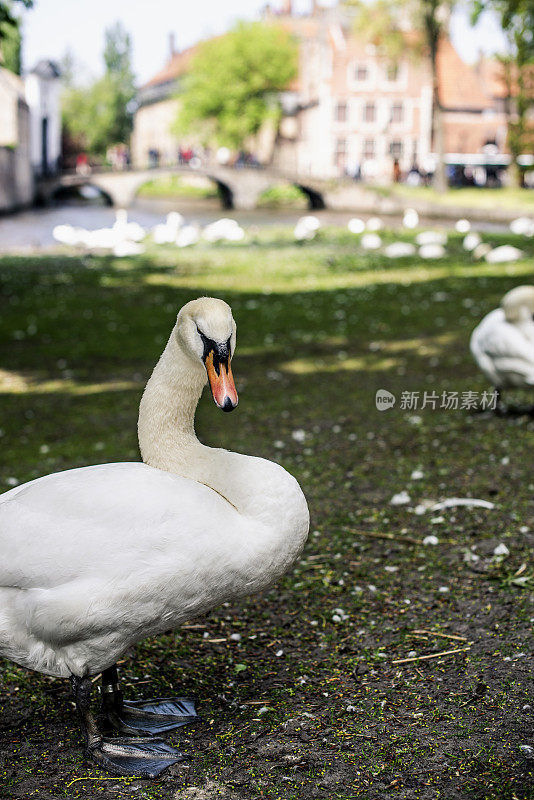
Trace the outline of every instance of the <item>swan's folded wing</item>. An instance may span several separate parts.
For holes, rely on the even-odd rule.
[[[524,379],[526,383],[534,385],[534,342],[526,338],[524,334],[513,325],[504,323],[487,337],[485,344],[486,351],[499,373],[515,374]]]
[[[498,375],[515,375],[523,382],[534,385],[534,339],[528,339],[522,331],[498,316],[500,309],[487,317],[473,333],[471,340],[471,350],[480,367],[491,377],[495,374],[495,381],[498,382]]]
[[[226,503],[219,495],[201,484],[137,463],[125,463],[83,468],[50,475],[23,486],[0,503],[0,586],[27,589],[44,589],[62,585],[89,573],[105,573],[118,567],[125,573],[137,571],[161,554],[183,552],[182,538],[194,541],[205,527],[205,515],[224,519]]]

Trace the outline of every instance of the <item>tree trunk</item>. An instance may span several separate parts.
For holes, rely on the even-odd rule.
[[[448,187],[446,174],[445,159],[444,131],[443,120],[443,112],[439,96],[439,89],[437,67],[437,48],[431,52],[431,63],[433,88],[432,113],[433,144],[437,159],[433,183],[434,187],[437,192],[442,193],[446,191]]]

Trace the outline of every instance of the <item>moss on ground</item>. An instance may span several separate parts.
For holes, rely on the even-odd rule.
[[[121,668],[128,693],[150,696],[188,693],[200,697],[201,722],[170,737],[192,758],[154,783],[114,778],[84,762],[66,682],[32,674],[8,662],[0,662],[0,798],[205,798],[291,800],[313,798],[525,800],[532,795],[532,764],[518,748],[530,741],[528,638],[532,613],[532,543],[534,526],[532,452],[534,422],[526,416],[503,418],[473,412],[399,408],[402,392],[478,391],[489,388],[471,360],[467,342],[473,326],[515,284],[534,281],[534,240],[519,243],[529,257],[508,266],[475,262],[461,248],[461,237],[451,237],[448,258],[430,263],[405,258],[394,262],[359,250],[356,238],[336,230],[323,231],[314,242],[295,246],[288,229],[264,231],[240,246],[204,245],[184,252],[165,247],[131,259],[69,254],[0,258],[0,489],[54,471],[93,463],[137,459],[136,419],[141,390],[168,336],[178,308],[196,295],[212,293],[229,301],[238,324],[238,350],[233,364],[241,401],[235,415],[219,415],[208,396],[201,399],[196,428],[203,441],[279,461],[298,478],[308,498],[312,519],[311,536],[299,564],[269,592],[219,609],[172,634],[145,641],[126,656]],[[495,502],[495,510],[457,508],[438,514],[412,512],[422,500],[467,495]],[[374,393],[382,387],[397,395],[395,409],[377,412]],[[406,489],[412,499],[408,505],[390,505],[392,495]],[[429,660],[394,662],[453,649],[459,652]],[[511,552],[499,563],[492,551],[501,541]],[[511,236],[490,235],[491,243],[520,242]],[[438,538],[437,546],[421,544],[430,533]]]

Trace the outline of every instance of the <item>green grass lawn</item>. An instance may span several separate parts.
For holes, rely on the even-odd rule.
[[[201,398],[196,429],[203,442],[279,461],[298,478],[307,496],[312,520],[309,542],[299,563],[271,591],[219,609],[175,633],[145,641],[126,656],[121,669],[127,693],[150,696],[197,695],[202,722],[169,737],[192,757],[155,783],[114,778],[84,762],[67,683],[31,673],[0,660],[0,798],[173,798],[375,800],[525,800],[532,795],[532,762],[524,759],[518,746],[528,743],[530,670],[527,658],[534,568],[531,559],[534,525],[532,451],[534,421],[525,416],[502,418],[460,410],[401,409],[402,392],[481,392],[488,388],[467,349],[471,329],[513,285],[534,281],[534,241],[488,234],[489,242],[519,244],[528,258],[506,266],[473,261],[453,235],[446,258],[431,263],[362,253],[351,234],[327,229],[313,243],[295,246],[290,229],[265,231],[243,245],[203,245],[183,251],[165,247],[131,259],[66,254],[0,257],[0,490],[53,471],[94,463],[137,459],[136,424],[139,397],[184,302],[207,293],[230,302],[238,327],[238,345],[233,367],[241,402],[233,415],[220,414],[208,396]],[[417,514],[412,511],[420,502],[458,496],[491,500],[496,509],[461,509]],[[377,412],[374,393],[383,387],[398,397],[394,410]],[[390,505],[391,496],[406,489],[412,499],[408,505]],[[428,660],[394,662],[449,650],[461,651]],[[511,552],[499,564],[492,553],[501,541]],[[421,544],[430,533],[438,538],[437,546]]]
[[[215,185],[207,179],[203,180],[200,176],[194,177],[192,181],[177,175],[169,175],[171,176],[157,178],[142,185],[138,192],[138,197],[157,198],[170,198],[203,199],[217,198],[217,190]]]
[[[397,184],[384,190],[385,192],[406,202],[413,201],[425,201],[442,205],[448,207],[471,208],[492,210],[497,209],[515,210],[519,213],[531,214],[534,209],[534,190],[511,187],[492,189],[471,187],[453,188],[442,194],[437,192],[432,187],[411,187],[404,184]]]

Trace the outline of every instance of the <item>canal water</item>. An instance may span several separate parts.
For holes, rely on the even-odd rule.
[[[31,209],[0,217],[0,252],[37,252],[53,249],[58,246],[51,233],[56,225],[67,224],[92,230],[111,226],[115,220],[115,210],[106,206],[88,203],[82,204],[71,203],[48,208]],[[294,225],[303,214],[310,213],[302,209],[259,209],[248,211],[223,211],[217,200],[184,199],[176,200],[150,198],[139,200],[128,210],[128,218],[149,229],[164,220],[167,213],[173,210],[180,212],[188,221],[206,225],[223,216],[227,216],[237,220],[245,229],[253,226],[268,227],[283,225]],[[366,220],[370,215],[347,212],[324,210],[315,213],[323,224],[345,227],[350,218],[356,216]],[[454,223],[449,219],[437,220],[421,220],[421,227],[452,228]],[[473,226],[480,231],[505,230],[508,226],[478,222]],[[386,227],[396,228],[401,226],[401,217],[384,217]]]

